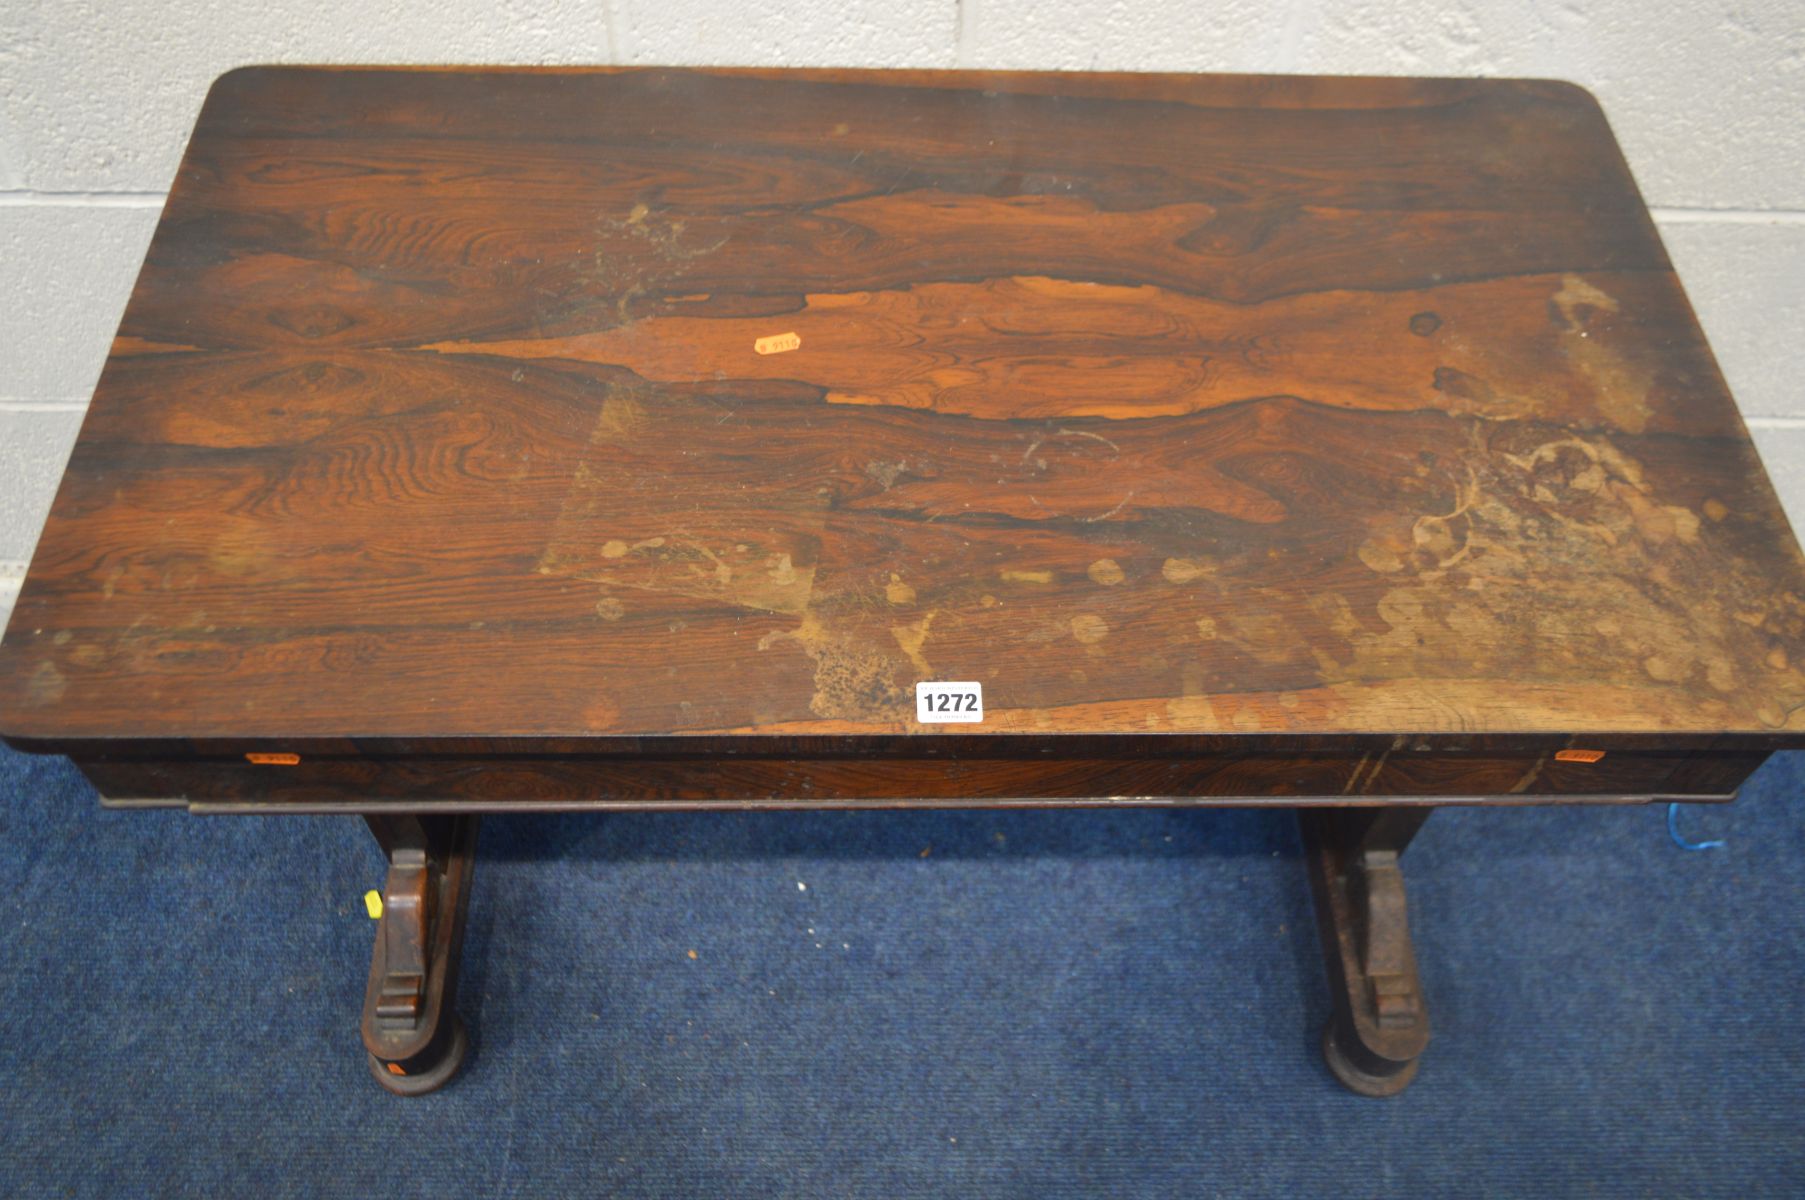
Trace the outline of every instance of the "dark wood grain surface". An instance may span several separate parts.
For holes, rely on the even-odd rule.
[[[1316,789],[1353,791],[1398,735],[1525,734],[1543,747],[1496,768],[1501,793],[1554,746],[1659,736],[1667,779],[1693,750],[1805,743],[1805,564],[1602,114],[1582,90],[1549,82],[837,72],[270,70],[232,72],[207,99],[0,651],[0,730],[25,742],[131,748],[199,738],[309,747],[460,736],[580,741],[708,735],[715,748],[788,745],[805,737],[982,738],[1032,745],[1068,736],[1315,737],[1343,747]],[[928,679],[982,681],[982,727],[918,727],[910,691]],[[749,788],[794,786],[777,764]]]

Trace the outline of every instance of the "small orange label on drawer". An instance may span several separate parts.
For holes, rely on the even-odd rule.
[[[250,763],[260,765],[296,765],[301,761],[300,756],[294,753],[260,752],[248,752],[245,756]]]
[[[800,335],[794,332],[785,333],[756,339],[753,347],[758,354],[767,355],[796,350],[801,346]]]
[[[1603,758],[1607,752],[1600,750],[1576,749],[1558,750],[1554,756],[1557,761],[1588,763],[1595,763]]]

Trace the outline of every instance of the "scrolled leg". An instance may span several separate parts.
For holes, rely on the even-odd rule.
[[[1411,941],[1404,885],[1398,857],[1432,810],[1425,806],[1303,810],[1300,817],[1334,1009],[1324,1036],[1324,1057],[1335,1076],[1352,1091],[1369,1096],[1390,1096],[1401,1092],[1415,1077],[1419,1058],[1430,1037],[1429,1022]]]
[[[387,1089],[401,1095],[420,1095],[443,1086],[457,1072],[468,1050],[467,1032],[455,1011],[456,987],[474,860],[477,820],[475,816],[382,815],[365,817],[389,861],[362,1018],[362,1035],[373,1075]]]

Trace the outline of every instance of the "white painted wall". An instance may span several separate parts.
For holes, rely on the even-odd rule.
[[[7,0],[0,4],[0,293],[9,301],[0,310],[0,621],[5,618],[194,116],[212,78],[230,67],[255,62],[627,63],[1064,68],[1559,76],[1587,85],[1604,103],[1796,525],[1805,532],[1805,321],[1805,5],[1795,0],[844,0],[830,2],[725,0],[237,0]]]

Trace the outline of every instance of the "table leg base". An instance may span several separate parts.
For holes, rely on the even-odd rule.
[[[1374,1073],[1364,1070],[1342,1049],[1336,1034],[1335,1022],[1331,1020],[1324,1028],[1322,1043],[1323,1055],[1327,1066],[1336,1079],[1353,1092],[1364,1096],[1382,1098],[1399,1094],[1415,1079],[1420,1061],[1415,1058],[1407,1060],[1388,1073]]]
[[[366,1051],[370,1072],[384,1088],[397,1095],[414,1096],[432,1092],[445,1085],[460,1069],[468,1053],[469,1041],[467,1030],[462,1018],[454,1014],[448,1030],[437,1042],[415,1058],[401,1063],[390,1062]]]

